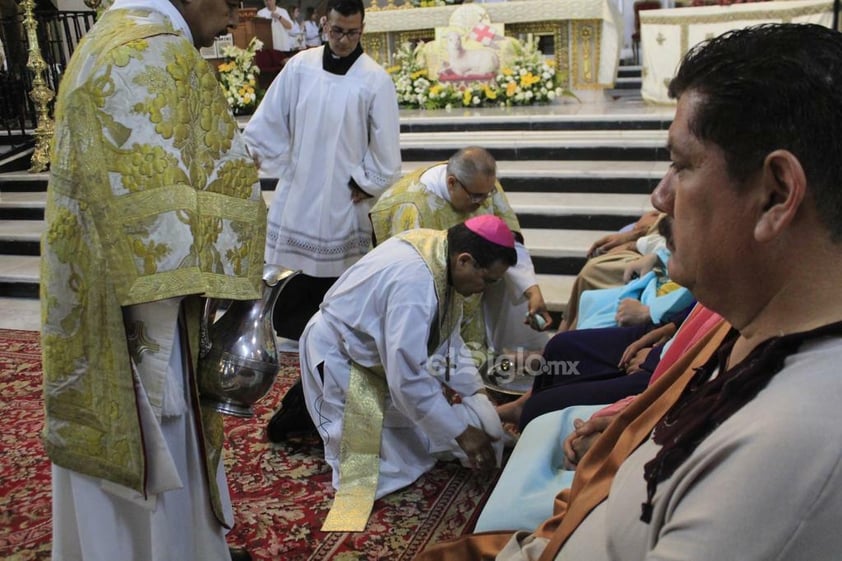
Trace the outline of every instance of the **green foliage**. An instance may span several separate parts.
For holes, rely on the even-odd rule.
[[[565,96],[576,97],[562,86],[566,81],[566,76],[562,76],[550,61],[545,60],[537,47],[537,40],[519,48],[516,58],[508,65],[501,68],[499,72],[492,80],[485,82],[468,82],[455,85],[443,83],[430,76],[426,67],[419,62],[418,49],[405,42],[394,56],[397,65],[387,68],[395,84],[399,105],[404,108],[418,108],[433,109],[459,107],[476,107],[526,105],[547,103],[558,97]]]

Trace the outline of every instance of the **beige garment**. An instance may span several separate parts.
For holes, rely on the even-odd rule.
[[[580,298],[584,291],[614,287],[624,284],[623,275],[627,264],[641,257],[641,252],[647,252],[655,248],[642,249],[638,244],[638,250],[629,249],[615,250],[589,259],[578,274],[573,286],[568,300],[563,319],[566,330],[571,330],[576,328],[578,317],[578,310]],[[663,215],[655,211],[644,214],[634,226],[634,230],[642,236],[650,236],[658,233],[658,224]]]

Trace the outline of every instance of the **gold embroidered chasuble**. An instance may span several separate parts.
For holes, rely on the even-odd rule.
[[[57,465],[145,492],[147,465],[137,411],[136,392],[122,306],[192,295],[232,299],[260,298],[266,213],[256,172],[211,67],[161,13],[145,10],[113,10],[105,13],[92,31],[80,43],[63,77],[56,105],[56,130],[46,212],[47,229],[42,239],[41,286],[43,363],[46,421],[43,437],[48,456]],[[200,415],[208,479],[217,519],[222,520],[215,479],[222,443],[222,417],[203,408]],[[199,313],[199,299],[191,296],[184,301],[192,361],[196,366]],[[161,410],[159,383],[147,394],[155,412]]]
[[[488,198],[474,212],[460,212],[454,209],[450,202],[427,189],[420,179],[423,174],[430,169],[443,163],[441,162],[429,167],[419,169],[403,177],[382,195],[370,212],[370,217],[376,242],[380,243],[401,232],[419,228],[428,228],[436,230],[445,230],[472,217],[491,214],[503,219],[513,232],[520,232],[520,224],[506,197],[498,180],[494,194]],[[480,356],[484,356],[486,345],[486,333],[480,295],[464,298],[464,312],[461,330],[462,337],[466,344]]]

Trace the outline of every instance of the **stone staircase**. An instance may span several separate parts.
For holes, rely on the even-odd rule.
[[[404,172],[447,158],[457,149],[470,144],[487,147],[498,159],[498,176],[520,220],[527,247],[531,253],[547,303],[553,312],[563,312],[573,279],[584,262],[587,249],[598,238],[636,220],[645,211],[651,208],[648,195],[667,169],[666,132],[672,116],[672,108],[648,106],[631,96],[614,97],[609,91],[606,100],[595,103],[568,103],[543,107],[441,111],[401,111],[401,146]],[[0,301],[5,309],[10,299],[33,299],[38,297],[38,258],[43,219],[47,175],[18,171],[0,173]],[[264,181],[264,197],[271,203],[273,180]]]

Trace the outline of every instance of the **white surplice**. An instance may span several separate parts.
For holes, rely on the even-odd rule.
[[[499,417],[485,394],[478,394],[483,384],[456,328],[460,323],[459,318],[452,318],[450,335],[431,357],[428,353],[427,344],[432,324],[437,321],[438,305],[432,275],[423,260],[413,247],[403,240],[392,238],[380,245],[345,273],[328,292],[319,312],[309,322],[300,342],[301,372],[306,404],[324,442],[326,460],[332,468],[334,488],[339,484],[339,454],[343,428],[343,415],[350,374],[350,360],[364,367],[383,366],[388,387],[381,442],[378,498],[412,483],[433,466],[438,458],[466,458],[455,439],[471,424],[497,437],[502,436]],[[442,393],[445,384],[463,397],[463,404],[450,404]],[[444,379],[448,352],[451,359],[448,380]],[[498,439],[498,463],[503,446]],[[323,362],[323,378],[317,367]]]
[[[269,11],[269,9],[264,7],[256,12],[256,17],[271,20],[271,28],[273,44],[272,46],[273,50],[282,51],[286,52],[292,50],[293,46],[292,29],[287,30],[278,18],[273,17],[273,13]],[[276,15],[291,25],[294,23],[286,9],[276,6],[274,13]]]
[[[388,74],[373,59],[362,53],[344,76],[326,72],[321,65],[325,46],[301,52],[290,59],[272,84],[246,128],[244,135],[252,154],[260,160],[262,174],[279,179],[269,211],[265,260],[318,277],[336,277],[367,252],[371,242],[371,228],[367,214],[375,198],[353,204],[348,181],[353,179],[361,189],[376,198],[400,175],[399,115],[394,85]]]

